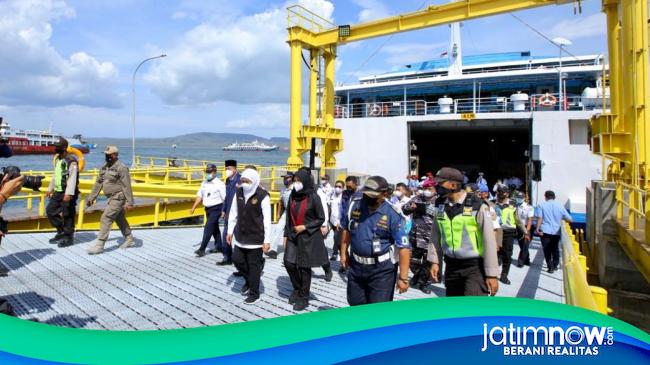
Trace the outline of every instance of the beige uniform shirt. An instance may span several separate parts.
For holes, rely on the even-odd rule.
[[[487,205],[482,204],[479,209],[476,215],[476,219],[483,238],[483,259],[486,276],[491,277],[497,277],[499,274],[499,268],[497,256],[497,242],[495,236],[492,213]],[[441,238],[441,234],[437,220],[432,226],[432,232],[428,248],[427,261],[440,264],[440,259],[437,254],[436,245],[442,245]],[[465,192],[458,204],[463,204],[467,196]],[[437,207],[436,212],[441,208]],[[445,203],[450,205],[450,202]]]
[[[88,199],[91,200],[95,200],[100,191],[103,191],[106,196],[111,196],[118,193],[123,193],[126,199],[127,205],[134,205],[134,200],[132,191],[130,174],[128,167],[119,160],[111,166],[105,165],[101,168],[96,182]]]

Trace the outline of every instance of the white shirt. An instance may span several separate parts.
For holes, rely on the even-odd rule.
[[[247,249],[252,249],[261,248],[263,245],[255,244],[249,244],[238,242],[233,234],[237,223],[238,211],[238,205],[235,197],[229,213],[228,226],[228,230],[227,234],[232,235],[232,245]],[[272,225],[271,220],[271,209],[270,198],[268,195],[262,200],[261,205],[263,217],[264,235],[264,243],[271,243],[271,229]],[[245,198],[245,203],[248,202],[248,198]]]
[[[325,185],[320,184],[318,190],[319,193],[322,193],[321,198],[324,196],[326,200],[325,204],[330,204],[332,198],[334,194],[334,189],[330,183],[329,182]]]
[[[336,192],[332,197],[331,204],[331,208],[332,212],[330,216],[330,221],[331,225],[335,227],[339,225],[340,225],[341,216],[341,204],[342,194],[337,195]]]
[[[215,177],[212,181],[203,181],[200,188],[197,193],[197,197],[200,197],[204,206],[209,207],[215,206],[221,204],[225,201],[226,193],[226,187],[223,181]]]
[[[325,217],[324,224],[323,222],[322,227],[328,228],[328,225],[330,221],[330,215],[328,207],[329,197],[325,194],[327,193],[320,188],[317,191],[317,195],[320,197]]]

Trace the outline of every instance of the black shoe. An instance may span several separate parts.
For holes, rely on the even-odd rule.
[[[501,282],[504,284],[509,285],[511,284],[510,280],[506,277],[508,276],[501,276],[500,281]]]
[[[431,294],[432,292],[432,290],[430,288],[428,283],[426,284],[422,284],[419,289],[420,289],[422,293],[427,294]]]
[[[197,257],[201,257],[205,256],[205,251],[200,249],[199,249],[194,252],[197,256]]]
[[[9,270],[8,268],[1,264],[0,265],[0,277],[4,277],[8,276]]]
[[[517,262],[516,267],[520,268],[523,268],[525,266],[523,264],[518,263]]]
[[[49,243],[52,244],[58,244],[61,239],[64,238],[64,233],[57,233],[54,237],[49,240]]]
[[[302,311],[306,309],[309,305],[308,301],[306,299],[302,298],[298,298],[293,306],[293,310],[296,311]]]
[[[70,236],[66,236],[57,242],[58,247],[62,248],[72,246],[74,242],[73,239],[74,238]]]
[[[241,272],[237,271],[232,274],[232,275],[236,277],[241,277],[244,275]]]
[[[330,258],[331,261],[335,261],[337,260],[337,256],[336,254],[332,254]]]
[[[244,300],[244,304],[250,304],[248,305],[255,303],[261,297],[258,295],[249,294],[247,298]]]
[[[250,290],[249,286],[246,284],[244,284],[241,290],[241,294],[244,295],[248,295]]]
[[[216,265],[221,266],[223,266],[232,265],[232,261],[228,260],[223,260],[221,261],[216,263]]]
[[[550,274],[552,274],[555,270],[552,268],[550,268],[546,271]]]
[[[269,250],[265,255],[271,259],[277,259],[278,253],[274,250]]]
[[[330,283],[333,277],[333,273],[331,269],[325,272],[325,281]]]
[[[207,252],[212,253],[217,253],[222,251],[216,248],[212,248],[214,249],[211,249]]]
[[[340,273],[345,273],[348,271],[343,267],[341,266],[338,271]]]
[[[289,296],[288,300],[288,304],[293,305],[295,304],[298,298],[298,294],[297,291],[294,290],[290,296]]]
[[[525,266],[529,266],[532,264],[530,263],[532,262],[528,261],[524,263]]]

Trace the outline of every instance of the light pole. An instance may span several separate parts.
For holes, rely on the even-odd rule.
[[[564,110],[563,94],[563,87],[562,83],[563,79],[562,72],[562,57],[563,47],[572,45],[571,41],[565,38],[558,37],[558,38],[553,39],[553,43],[555,43],[559,48],[559,81],[558,92],[559,96],[558,99],[560,103],[559,110],[562,111]]]
[[[136,109],[135,86],[135,80],[137,72],[142,65],[148,61],[155,59],[162,58],[167,56],[166,54],[162,54],[154,57],[147,58],[140,62],[134,71],[132,78],[132,155],[132,167],[135,167],[136,162],[135,143]]]

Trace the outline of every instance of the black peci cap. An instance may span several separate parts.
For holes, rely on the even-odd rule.
[[[454,168],[448,167],[442,167],[436,174],[434,179],[438,182],[451,181],[461,183],[463,183],[464,179],[464,175],[458,170]]]
[[[225,167],[231,167],[229,166],[237,167],[237,161],[235,160],[226,160],[225,163]]]
[[[369,196],[375,197],[379,195],[380,193],[388,191],[389,187],[388,183],[387,183],[386,179],[380,176],[371,176],[366,180],[362,189],[363,193]]]

